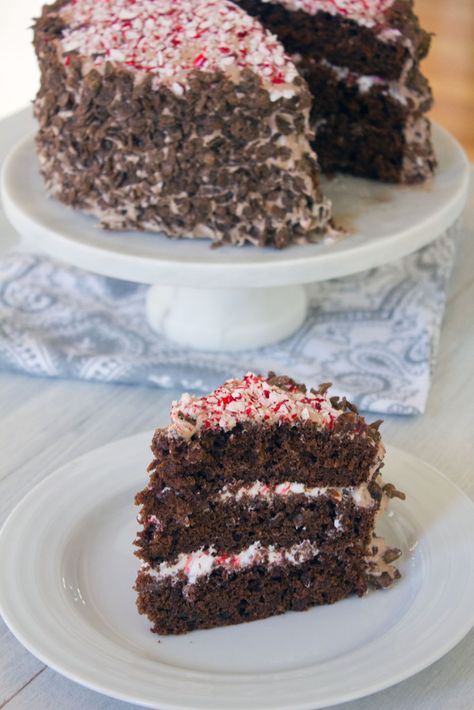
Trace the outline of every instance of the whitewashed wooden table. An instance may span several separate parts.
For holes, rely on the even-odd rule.
[[[46,475],[72,459],[108,442],[145,430],[153,430],[159,410],[167,408],[178,392],[133,387],[41,380],[0,372],[0,525],[19,500]],[[424,416],[415,418],[386,417],[384,440],[428,461],[446,474],[474,499],[474,188],[466,218],[467,229],[460,243],[456,267],[452,278],[448,306],[428,410]],[[17,710],[125,710],[134,707],[105,697],[74,684],[46,667],[23,648],[0,620],[0,709]],[[474,631],[452,651],[428,669],[400,684],[370,697],[339,706],[343,710],[474,710]],[[25,129],[28,113],[23,112],[1,123],[0,159]],[[0,209],[0,253],[14,245],[15,238]],[[453,589],[453,605],[457,596]]]

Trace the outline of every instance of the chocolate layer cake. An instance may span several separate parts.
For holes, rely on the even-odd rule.
[[[149,485],[136,497],[142,529],[137,536],[137,555],[144,561],[136,580],[138,610],[150,619],[154,633],[173,634],[255,620],[294,610],[301,611],[316,605],[333,603],[348,596],[366,594],[369,585],[385,589],[400,575],[391,564],[398,556],[398,550],[390,549],[374,533],[375,524],[392,496],[405,497],[381,479],[384,451],[378,429],[380,422],[369,425],[345,399],[328,398],[326,385],[310,392],[292,380],[271,374],[266,378],[249,374],[241,380],[231,380],[208,396],[197,398],[186,394],[172,406],[170,427],[155,431],[152,446],[154,460],[149,469]]]
[[[61,0],[46,6],[35,26],[35,45],[41,69],[41,86],[34,108],[40,127],[37,143],[41,169],[50,193],[64,203],[97,216],[104,228],[161,231],[170,236],[208,238],[217,243],[272,245],[282,247],[292,243],[317,240],[327,231],[331,204],[320,194],[317,157],[309,142],[311,98],[308,87],[279,42],[258,21],[233,3],[222,0]]]
[[[424,180],[431,175],[436,164],[431,142],[430,125],[425,115],[432,105],[432,95],[428,84],[420,71],[420,62],[428,53],[431,37],[421,28],[413,10],[413,0],[235,0],[239,5],[261,21],[263,25],[277,35],[307,81],[314,98],[312,113],[312,126],[316,132],[315,143],[323,172],[341,171],[392,182],[413,183]]]

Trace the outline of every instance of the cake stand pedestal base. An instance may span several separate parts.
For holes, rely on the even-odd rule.
[[[306,317],[308,306],[307,292],[304,286],[236,289],[209,289],[163,286],[153,286],[148,290],[147,305],[148,321],[153,330],[180,345],[210,351],[238,351],[270,345],[290,336],[300,328]]]

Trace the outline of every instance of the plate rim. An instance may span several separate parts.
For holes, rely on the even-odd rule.
[[[459,172],[455,192],[444,202],[441,188],[437,210],[430,208],[416,226],[361,244],[356,242],[362,235],[357,233],[339,243],[346,245],[341,251],[334,249],[321,253],[317,251],[321,244],[289,248],[283,252],[252,250],[253,260],[219,261],[208,240],[193,240],[194,245],[199,244],[206,259],[186,259],[186,240],[169,240],[163,235],[151,235],[164,239],[173,252],[173,256],[165,255],[154,257],[131,252],[127,253],[108,246],[105,239],[93,244],[82,243],[47,224],[47,220],[36,221],[28,205],[15,197],[13,177],[17,158],[26,147],[32,160],[31,174],[37,170],[32,134],[28,134],[13,147],[4,162],[1,175],[1,193],[5,211],[13,226],[23,235],[33,235],[36,246],[52,256],[56,256],[73,265],[107,276],[146,283],[200,288],[205,271],[207,288],[241,288],[287,286],[346,276],[401,258],[426,245],[440,235],[454,223],[463,210],[467,200],[470,178],[470,165],[463,149],[455,137],[445,129],[433,122],[434,143],[449,145],[450,154],[455,157]],[[69,221],[82,219],[84,214],[56,203],[69,213]],[[111,233],[119,237],[130,234],[138,240],[143,234],[150,238],[150,233]],[[406,186],[388,186],[387,189],[406,189]],[[46,197],[44,210],[51,200]],[[440,168],[434,178],[443,174]],[[128,249],[134,238],[127,240]]]
[[[67,669],[32,644],[20,622],[5,611],[5,590],[9,585],[0,579],[0,612],[7,626],[25,648],[51,668],[73,681],[98,692],[117,699],[135,703],[147,707],[158,707],[173,710],[185,710],[208,707],[197,703],[183,705],[179,702],[147,701],[131,691],[126,692],[116,691],[110,687],[110,679],[100,682],[96,682],[78,675],[77,669]],[[283,710],[304,710],[330,706],[369,695],[401,682],[424,669],[445,655],[465,637],[474,624],[474,606],[470,617],[464,628],[458,627],[455,634],[451,633],[443,645],[435,648],[431,654],[423,656],[415,665],[381,681],[377,680],[365,685],[364,690],[355,693],[351,689],[345,694],[341,691],[334,700],[329,702],[325,698],[323,706],[313,699],[310,706],[307,702],[271,706]],[[120,439],[93,450],[65,464],[48,475],[29,491],[15,507],[5,521],[0,531],[0,559],[7,531],[31,500],[37,496],[39,491],[54,492],[56,480],[68,474],[74,478],[80,471],[80,467],[99,455],[103,456],[113,447],[129,447],[131,443],[148,444],[151,439],[151,433],[147,431],[133,436]],[[474,504],[470,497],[447,476],[430,464],[415,456],[396,447],[387,446],[387,452],[389,456],[407,457],[418,466],[422,466],[429,475],[442,480],[456,496],[469,506],[470,511],[474,514]],[[218,672],[214,673],[183,670],[188,677],[195,676],[205,682],[217,676],[222,683],[229,674]],[[249,681],[249,674],[241,673],[231,675],[232,681]],[[265,680],[275,675],[274,671],[257,675]],[[278,672],[277,675],[295,675],[298,670]]]

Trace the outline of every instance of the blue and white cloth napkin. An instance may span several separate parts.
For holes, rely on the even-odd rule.
[[[455,228],[427,247],[399,261],[349,277],[318,283],[310,287],[311,305],[307,320],[297,334],[277,345],[235,354],[197,352],[179,347],[155,334],[147,325],[145,314],[146,287],[95,275],[36,255],[13,253],[0,260],[0,368],[42,377],[66,378],[208,391],[230,376],[239,376],[249,370],[265,372],[271,369],[313,385],[333,381],[335,393],[344,394],[365,411],[411,415],[423,412],[426,405],[445,305],[447,286],[455,255]]]

